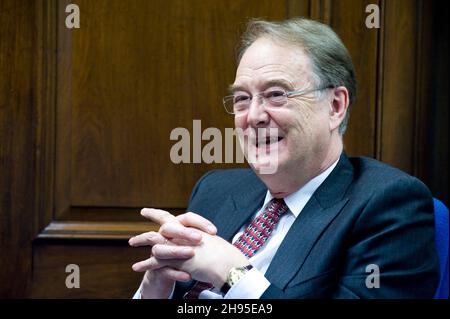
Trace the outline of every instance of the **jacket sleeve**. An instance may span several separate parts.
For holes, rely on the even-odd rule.
[[[438,260],[434,238],[434,212],[431,194],[424,184],[415,178],[408,176],[388,183],[381,191],[374,193],[355,224],[341,277],[334,295],[335,298],[432,298],[436,289],[439,277]]]
[[[183,295],[188,291],[189,291],[196,281],[192,280],[191,281],[185,282],[176,282],[175,288],[173,294],[172,299],[182,299]],[[203,175],[197,182],[194,187],[191,193],[189,200],[188,211],[189,211],[190,204],[195,196],[196,196],[197,192],[200,187],[201,183],[210,175],[214,173],[214,170],[212,170]]]

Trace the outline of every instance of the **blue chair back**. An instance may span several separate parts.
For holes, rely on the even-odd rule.
[[[435,238],[437,250],[439,258],[440,268],[440,280],[439,285],[434,297],[436,299],[448,299],[449,291],[449,210],[443,203],[438,200],[434,198],[435,224]]]

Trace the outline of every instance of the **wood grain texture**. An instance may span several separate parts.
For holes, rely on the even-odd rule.
[[[423,13],[433,10],[434,1],[420,1],[417,5],[418,14],[417,23],[417,54],[416,56],[417,76],[415,91],[416,98],[415,109],[415,116],[414,153],[414,165],[413,169],[414,175],[419,177],[422,181],[430,181],[430,171],[426,169],[430,157],[426,148],[416,146],[425,145],[432,140],[432,130],[431,126],[432,112],[431,113],[433,96],[432,97],[433,88],[436,84],[432,76],[433,68],[432,58],[433,54],[433,37],[426,36],[433,31],[433,16]]]
[[[326,24],[330,24],[330,21],[332,12],[331,8],[335,1],[329,0],[314,0],[310,1],[310,17],[315,20],[319,21]]]
[[[37,239],[86,239],[109,240],[127,240],[133,236],[151,231],[158,231],[159,227],[156,226],[147,222],[92,222],[86,221],[70,222],[66,221],[62,222],[58,221],[53,221],[37,236]]]
[[[34,129],[35,119],[35,107],[34,76],[36,75],[34,66],[35,36],[33,23],[35,18],[34,4],[27,1],[4,0],[0,2],[0,298],[16,298],[26,295],[29,287],[31,276],[31,242],[33,235],[33,223],[35,164],[35,133]],[[19,280],[10,280],[17,277]]]
[[[134,262],[145,259],[148,255],[148,251],[144,249],[127,247],[125,243],[114,244],[88,241],[76,242],[77,243],[54,242],[42,244],[36,243],[33,247],[33,263],[34,267],[33,280],[33,291],[31,297],[36,298],[117,298],[130,299],[138,288],[143,275],[132,271],[131,267]],[[65,284],[67,275],[66,266],[70,264],[76,264],[80,270],[80,288],[68,289]]]
[[[310,13],[311,5],[309,1],[303,1],[291,0],[287,2],[287,15],[289,18],[298,17],[310,17]]]
[[[378,29],[368,29],[365,24],[366,14],[365,9],[368,4],[376,4],[379,2],[370,0],[362,1],[341,0],[343,1],[332,1],[329,9],[331,12],[329,20],[330,25],[341,38],[349,51],[352,58],[356,73],[357,81],[357,93],[356,100],[351,110],[348,129],[344,137],[345,150],[349,155],[353,155],[375,157],[376,114],[377,66]]]
[[[35,123],[36,141],[35,145],[36,153],[35,203],[34,216],[34,229],[33,236],[35,236],[51,222],[54,212],[54,187],[55,165],[55,133],[56,111],[55,107],[56,89],[56,49],[55,51],[57,38],[56,30],[56,24],[57,4],[56,0],[42,0],[36,2],[36,53],[34,65],[36,69],[36,74],[34,82],[35,90],[35,109],[36,119]]]
[[[381,135],[380,145],[381,149],[380,159],[414,175],[414,153],[416,94],[417,68],[416,64],[417,58],[417,25],[418,21],[417,2],[409,0],[400,0],[398,1],[385,1],[385,16],[383,32],[384,32],[383,69],[382,115],[380,131]]]

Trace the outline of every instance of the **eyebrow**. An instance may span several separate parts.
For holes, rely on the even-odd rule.
[[[288,81],[283,79],[275,79],[267,81],[263,85],[264,89],[266,89],[273,86],[280,86],[286,89],[293,89],[293,88],[292,84]],[[246,87],[239,85],[235,85],[233,84],[229,86],[228,91],[232,94],[237,91],[246,91]]]

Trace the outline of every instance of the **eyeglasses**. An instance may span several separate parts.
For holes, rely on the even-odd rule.
[[[286,104],[289,98],[327,89],[330,89],[336,87],[333,85],[329,85],[310,90],[305,90],[285,91],[281,89],[270,89],[259,93],[252,96],[246,93],[240,93],[223,97],[223,104],[227,113],[235,115],[240,115],[245,114],[248,110],[251,104],[253,97],[260,97],[262,100],[264,106],[268,107],[277,108],[281,107]]]

